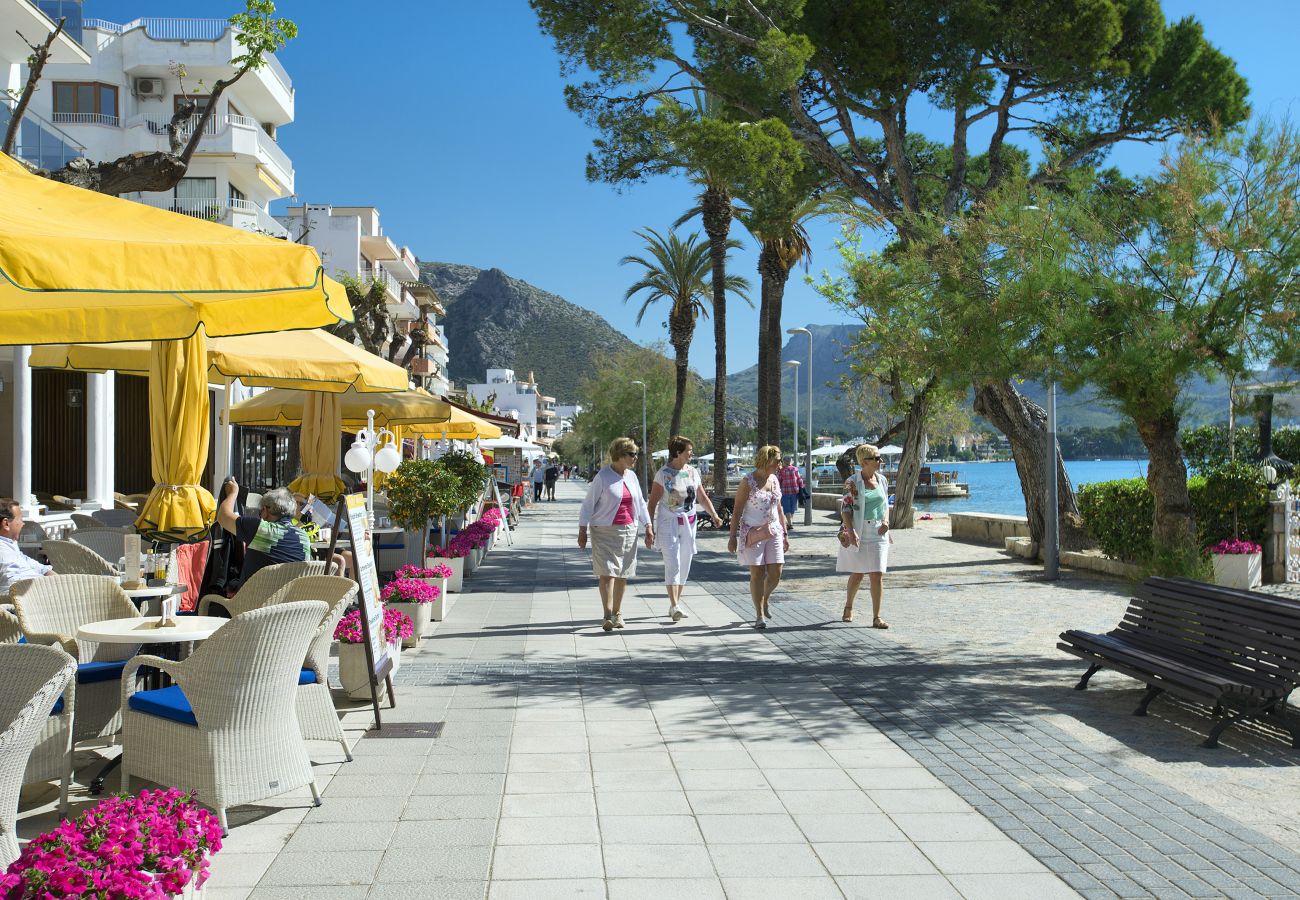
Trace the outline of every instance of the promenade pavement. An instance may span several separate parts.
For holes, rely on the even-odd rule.
[[[1218,752],[1198,747],[1209,718],[1194,706],[1158,702],[1144,720],[1130,716],[1142,689],[1117,675],[1099,675],[1087,693],[1070,690],[1082,666],[1053,647],[1063,627],[1110,628],[1125,607],[1125,584],[1072,575],[1048,585],[1033,565],[948,538],[946,520],[897,533],[884,610],[892,629],[872,630],[865,591],[854,624],[838,622],[844,581],[833,575],[833,524],[799,527],[770,628],[754,631],[744,575],[725,551],[725,535],[705,532],[685,602],[691,617],[675,625],[667,621],[658,553],[646,552],[623,605],[627,628],[604,634],[588,555],[573,545],[582,484],[560,482],[557,501],[528,509],[511,547],[499,544],[422,648],[406,652],[396,677],[398,702],[376,731],[364,706],[345,717],[356,759],[340,765],[337,745],[311,744],[325,803],[312,809],[305,791],[235,811],[226,848],[215,858],[208,898],[609,898],[1124,897],[1300,897],[1300,805],[1292,750],[1279,732],[1233,728]],[[24,837],[41,823],[30,818],[19,824]]]

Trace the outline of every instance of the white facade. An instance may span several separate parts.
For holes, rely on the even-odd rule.
[[[558,422],[558,435],[562,436],[572,431],[576,417],[585,409],[579,404],[557,404],[554,409]]]
[[[90,57],[89,68],[55,61],[46,66],[41,89],[32,101],[33,112],[70,135],[93,161],[112,160],[133,152],[169,151],[167,126],[183,96],[204,101],[207,85],[236,71],[228,61],[244,51],[225,19],[139,19],[123,25],[87,17],[82,24],[82,44]],[[172,191],[129,194],[127,198],[158,207],[280,237],[288,237],[286,230],[269,215],[267,204],[294,192],[294,169],[289,158],[276,142],[277,129],[293,121],[295,101],[293,83],[273,55],[262,69],[249,72],[221,95],[185,177]]]
[[[559,435],[556,425],[555,398],[541,394],[531,373],[526,381],[517,380],[514,371],[510,369],[487,369],[485,383],[469,384],[466,389],[478,404],[485,403],[489,398],[494,396],[492,412],[515,418],[521,423],[521,438],[525,428],[531,439],[548,446]]]

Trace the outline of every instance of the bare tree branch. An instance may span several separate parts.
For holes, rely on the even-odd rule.
[[[11,116],[0,151],[11,155],[13,147],[18,135],[21,122],[40,79],[43,69],[51,54],[51,47],[63,30],[66,19],[61,17],[54,31],[50,33],[42,44],[31,44],[20,32],[16,32],[34,53],[29,59],[29,74],[21,96]]]

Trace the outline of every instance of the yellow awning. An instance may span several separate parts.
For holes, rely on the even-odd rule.
[[[7,344],[169,340],[193,336],[201,324],[209,337],[314,328],[353,318],[344,288],[326,277],[315,249],[94,192],[31,175],[22,165],[0,153],[0,341]]]
[[[225,378],[238,378],[248,386],[289,388],[337,393],[352,388],[361,392],[405,390],[409,382],[409,373],[404,369],[320,329],[207,339],[208,381],[219,384]],[[110,344],[52,344],[33,348],[29,364],[34,368],[51,368],[97,372],[112,370],[133,374],[148,374],[152,349],[148,342],[122,342]]]
[[[300,457],[303,473],[290,483],[289,488],[297,493],[315,496],[327,504],[333,503],[344,491],[345,486],[339,475],[340,436],[342,429],[338,393],[311,391],[305,393],[304,418],[300,427]]]
[[[339,395],[341,425],[345,428],[366,426],[367,410],[375,409],[375,421],[378,426],[415,424],[422,425],[448,421],[453,409],[448,403],[424,391],[385,392],[364,394],[349,390]],[[302,424],[307,392],[276,388],[231,406],[231,425],[271,425],[290,426]]]
[[[428,425],[418,425],[407,429],[406,436],[438,439],[447,438],[465,440],[499,438],[502,433],[499,427],[473,414],[451,405],[451,416],[447,422]]]

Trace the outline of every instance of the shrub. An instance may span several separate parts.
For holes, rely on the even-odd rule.
[[[1106,556],[1127,561],[1145,560],[1150,558],[1153,550],[1151,533],[1154,514],[1154,501],[1145,479],[1135,478],[1085,484],[1080,487],[1077,497],[1079,507],[1087,532],[1097,543]]]
[[[1208,425],[1182,430],[1179,437],[1187,465],[1190,471],[1205,474],[1230,460],[1227,438],[1228,428],[1223,425]],[[1300,429],[1292,425],[1273,429],[1273,450],[1276,455],[1289,462],[1300,464]],[[1259,457],[1258,430],[1256,426],[1247,425],[1236,428],[1236,459],[1250,463]]]

